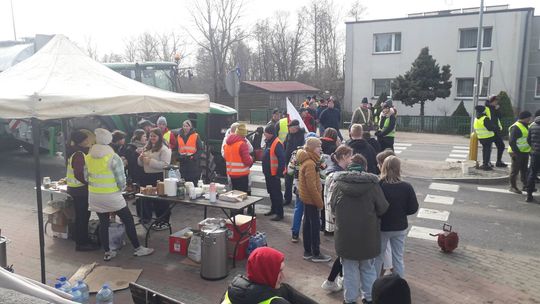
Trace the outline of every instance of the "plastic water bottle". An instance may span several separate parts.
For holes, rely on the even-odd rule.
[[[72,299],[71,299],[73,302],[82,303],[82,294],[78,288],[77,287],[73,287],[71,290]]]
[[[63,276],[58,279],[58,282],[62,285],[60,289],[61,290],[67,293],[70,293],[71,291],[71,285],[65,276]]]
[[[109,288],[108,284],[104,284],[102,288],[99,291],[96,296],[96,304],[113,304],[113,302],[114,292]]]
[[[170,169],[168,174],[168,178],[177,178],[175,171],[172,169]]]
[[[80,303],[89,303],[89,290],[88,285],[81,280],[78,280],[77,282],[76,289],[77,287],[81,294],[81,299]]]
[[[58,282],[57,283],[56,282],[54,286],[55,288],[55,289],[63,291],[62,288],[62,283]]]

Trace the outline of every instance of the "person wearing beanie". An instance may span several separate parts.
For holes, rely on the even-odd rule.
[[[199,165],[200,156],[204,151],[203,144],[191,121],[186,119],[178,133],[177,139],[178,155],[178,160],[180,164],[180,172],[185,181],[190,181],[196,185],[201,176],[201,169]]]
[[[344,139],[343,138],[339,130],[340,129],[341,119],[341,114],[339,110],[335,107],[335,102],[332,98],[328,102],[328,108],[323,111],[320,115],[319,117],[319,121],[322,125],[324,129],[331,127],[337,130],[338,132],[338,137],[342,140]]]
[[[303,231],[302,231],[304,250],[303,259],[317,263],[328,262],[332,258],[320,252],[320,215],[319,210],[323,210],[322,187],[319,176],[321,151],[321,141],[317,138],[311,137],[307,139],[303,149],[298,150],[296,154],[296,159],[300,166],[298,174],[298,189],[299,197],[304,205],[304,212]]]
[[[88,189],[87,182],[84,176],[85,157],[91,147],[89,135],[79,130],[77,130],[71,133],[70,144],[67,149],[67,170],[66,174],[67,188],[67,192],[73,199],[73,204],[75,212],[74,238],[76,246],[75,251],[89,251],[99,249],[99,247],[91,242],[88,237],[88,224],[90,216],[88,209]]]
[[[534,115],[535,116],[534,121],[528,128],[528,134],[527,141],[531,148],[531,158],[530,167],[528,172],[526,192],[527,192],[526,202],[534,202],[532,194],[535,190],[535,181],[537,177],[537,174],[540,168],[540,110],[537,110]]]
[[[126,150],[127,170],[128,174],[127,177],[128,183],[135,183],[141,186],[141,178],[144,173],[144,169],[138,165],[138,159],[141,153],[143,153],[145,147],[147,143],[147,137],[146,132],[142,129],[136,129],[133,133],[133,135],[130,141],[126,146]]]
[[[314,304],[318,303],[298,291],[288,284],[284,283],[285,258],[284,254],[277,250],[270,247],[259,247],[252,252],[249,257],[247,262],[245,275],[237,275],[229,285],[221,300],[220,304],[241,304],[256,303],[279,304]]]
[[[150,121],[146,119],[141,119],[138,123],[138,128],[140,128],[144,130],[147,134],[147,137],[149,132],[153,127],[154,129],[154,124]]]
[[[494,140],[496,128],[497,128],[492,122],[490,118],[485,113],[487,107],[479,105],[475,107],[475,109],[477,114],[473,124],[474,130],[480,143],[482,144],[482,153],[483,163],[480,169],[487,171],[493,170],[490,165],[491,152],[491,148]]]
[[[366,171],[375,174],[380,174],[379,170],[377,166],[376,157],[376,153],[372,146],[363,138],[363,128],[361,124],[353,124],[350,129],[349,134],[350,139],[345,144],[353,149],[353,154],[360,154],[364,156],[367,160],[367,166]]]
[[[263,135],[265,138],[265,148],[263,153],[262,166],[263,173],[265,177],[266,188],[271,200],[271,208],[269,212],[265,213],[265,216],[276,215],[270,220],[275,221],[281,221],[283,218],[283,196],[281,190],[281,182],[280,178],[284,173],[286,163],[285,160],[285,150],[280,140],[275,134],[275,127],[270,124],[265,127]]]
[[[509,144],[508,151],[511,157],[510,189],[511,192],[521,194],[522,192],[517,186],[517,177],[519,173],[523,187],[522,189],[526,190],[526,178],[529,159],[529,154],[532,150],[531,147],[527,141],[528,133],[528,127],[530,123],[532,115],[530,111],[523,111],[519,113],[518,119],[514,124],[509,127]]]
[[[301,110],[300,108],[300,115],[305,125],[306,125],[307,131],[311,132],[315,132],[317,128],[316,127],[316,121],[308,109],[306,109],[302,108]]]
[[[379,129],[374,133],[377,139],[380,144],[382,150],[389,148],[394,150],[394,142],[396,130],[396,119],[395,110],[392,106],[392,100],[389,99],[382,104],[382,110],[379,121]]]
[[[367,96],[362,99],[361,105],[354,111],[351,121],[351,126],[354,124],[361,124],[364,130],[369,131],[373,126],[373,120],[371,110],[369,109]]]
[[[412,304],[410,288],[406,280],[401,277],[397,274],[393,274],[385,276],[379,278],[374,282],[372,292],[373,304]]]
[[[373,260],[380,254],[381,247],[379,219],[386,211],[389,205],[379,184],[379,180],[376,175],[365,172],[367,162],[364,157],[359,154],[355,154],[352,159],[347,171],[335,172],[333,177],[335,185],[330,199],[333,212],[335,216],[335,229],[334,236],[336,253],[341,257],[343,272],[344,303],[355,303],[361,295],[364,303],[371,303],[372,299],[371,290],[377,276]]]
[[[225,133],[225,135],[223,139],[221,149],[221,154],[223,158],[224,156],[224,146],[226,145],[227,139],[231,134],[235,134],[238,126],[241,123],[235,122],[233,123],[232,123],[230,127]],[[254,147],[253,146],[249,140],[246,140],[249,150],[249,153],[252,153],[254,151]],[[248,133],[246,128],[246,135]],[[261,131],[261,135],[262,137],[262,133]]]
[[[116,154],[118,154],[122,159],[124,163],[124,166],[127,166],[127,161],[125,157],[126,155],[126,142],[125,137],[126,139],[126,133],[120,130],[116,130],[112,132],[112,140],[110,144],[111,148],[112,147]]]
[[[126,187],[126,180],[123,163],[121,159],[109,145],[112,140],[112,133],[105,129],[99,128],[94,131],[96,138],[96,144],[91,147],[85,158],[84,176],[88,184],[89,199],[88,197],[89,210],[97,213],[100,223],[99,230],[100,240],[104,250],[105,250],[104,261],[109,261],[117,255],[116,251],[110,250],[109,243],[109,221],[110,213],[115,213],[121,219],[125,226],[126,233],[133,246],[135,256],[145,256],[152,253],[153,249],[147,248],[140,245],[137,235],[132,215],[122,194],[122,190]]]
[[[290,162],[293,151],[304,145],[305,141],[306,134],[306,130],[300,127],[300,124],[298,120],[294,119],[289,123],[288,128],[288,133],[284,143],[286,159],[285,157],[286,165]],[[293,176],[286,174],[284,178],[285,180],[284,205],[289,205],[292,201]]]
[[[503,152],[504,154],[505,146],[502,137],[503,127],[501,121],[501,114],[499,110],[500,105],[498,103],[499,100],[497,95],[492,95],[486,100],[485,105],[485,113],[495,127],[494,131],[495,135],[494,134],[493,141],[497,149],[496,167],[506,168],[508,166],[502,160]],[[488,164],[491,165],[491,163]]]
[[[227,174],[231,181],[232,189],[242,191],[248,193],[249,191],[249,179],[250,169],[253,164],[253,159],[250,154],[249,148],[246,137],[247,133],[247,128],[245,124],[242,123],[237,126],[235,134],[231,134],[227,137],[225,146],[223,148],[224,153],[223,154],[226,164]],[[250,208],[249,213],[253,212],[252,208]]]
[[[161,116],[157,119],[156,124],[158,128],[160,128],[161,131],[163,135],[163,138],[165,142],[171,151],[173,151],[177,149],[177,144],[176,135],[172,130],[168,129],[167,119],[163,116]]]

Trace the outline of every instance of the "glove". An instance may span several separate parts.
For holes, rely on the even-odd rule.
[[[375,134],[375,136],[380,137],[382,132],[380,131],[376,131]]]

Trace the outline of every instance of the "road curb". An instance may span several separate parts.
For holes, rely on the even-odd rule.
[[[443,177],[432,177],[410,176],[403,176],[408,178],[438,181],[454,182],[465,183],[483,185],[492,185],[503,184],[508,183],[509,175],[505,176],[488,178],[476,177],[461,177],[457,178]]]

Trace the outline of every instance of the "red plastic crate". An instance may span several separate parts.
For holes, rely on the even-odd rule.
[[[244,237],[248,237],[255,234],[257,230],[256,227],[256,217],[253,217],[253,223],[250,228],[250,225],[252,218],[251,216],[243,215],[240,214],[235,216],[235,219],[237,227],[241,232],[246,232],[249,228],[249,233]],[[229,230],[232,231],[228,239],[232,241],[236,241],[240,239],[240,235],[236,229],[234,229],[232,222],[229,220],[227,220],[226,225]]]
[[[169,252],[172,253],[179,254],[185,256],[187,256],[188,248],[190,242],[191,236],[187,237],[183,235],[187,232],[192,230],[189,227],[174,233],[169,236]]]

